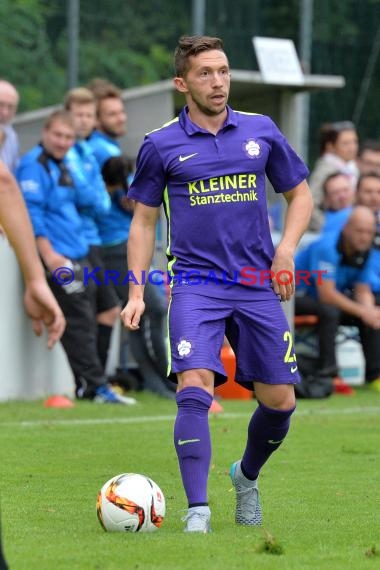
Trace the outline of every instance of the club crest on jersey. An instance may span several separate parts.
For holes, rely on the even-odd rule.
[[[260,156],[260,152],[261,150],[259,145],[256,141],[252,139],[249,139],[243,143],[243,149],[246,155],[250,158],[257,158]]]
[[[181,339],[177,346],[178,353],[180,357],[184,358],[190,355],[192,351],[192,346],[190,342],[184,339]]]

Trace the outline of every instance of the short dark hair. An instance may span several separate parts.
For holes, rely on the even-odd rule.
[[[366,150],[369,150],[375,152],[380,152],[380,142],[379,140],[369,139],[365,139],[359,146],[358,156],[360,157]]]
[[[354,123],[350,121],[338,121],[340,122],[325,123],[321,125],[320,132],[320,153],[321,155],[325,152],[326,146],[329,143],[335,144],[340,134],[344,131],[356,131],[356,127]]]
[[[357,183],[357,190],[360,190],[360,187],[363,180],[367,178],[374,178],[380,181],[380,174],[374,171],[370,172],[369,172],[360,175],[358,180]]]
[[[201,36],[198,35],[194,36],[182,36],[179,41],[174,53],[174,63],[175,73],[177,77],[183,77],[187,72],[189,68],[189,57],[198,55],[200,53],[212,50],[218,50],[224,52],[222,40],[220,38],[207,36]]]
[[[85,86],[89,89],[97,100],[106,98],[110,97],[114,98],[115,97],[121,97],[122,93],[120,89],[115,85],[107,79],[99,78],[94,78]]]
[[[123,155],[118,156],[110,157],[104,164],[101,170],[102,176],[106,185],[115,186],[128,190],[128,177],[132,170],[132,166],[131,162],[127,157]]]
[[[111,99],[118,99],[122,101],[122,91],[115,85],[111,82],[105,79],[99,78],[95,78],[87,84],[87,88],[92,92],[95,98],[96,108],[96,112],[99,119],[101,104],[104,100]]]
[[[55,122],[61,122],[69,126],[74,130],[74,121],[71,113],[68,110],[60,109],[51,113],[46,119],[43,126],[44,129],[49,130]]]
[[[349,177],[345,172],[337,170],[332,173],[326,177],[322,185],[323,194],[326,198],[327,194],[327,187],[330,181],[335,178],[338,177],[342,176],[348,180],[346,181],[349,181]]]

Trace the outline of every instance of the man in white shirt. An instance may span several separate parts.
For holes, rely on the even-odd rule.
[[[4,135],[4,139],[3,143],[0,147],[0,158],[9,169],[10,171],[14,171],[17,165],[19,158],[19,142],[17,134],[11,124],[12,121],[17,111],[19,100],[19,95],[15,87],[9,82],[3,79],[0,79],[0,128]]]

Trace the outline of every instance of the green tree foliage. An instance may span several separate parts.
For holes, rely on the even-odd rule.
[[[20,110],[30,109],[57,102],[61,96],[65,81],[65,74],[63,69],[57,65],[52,56],[50,44],[45,27],[46,18],[48,13],[43,4],[40,0],[0,0],[0,76],[7,79],[15,84],[20,92],[21,98]]]
[[[259,69],[257,64],[252,44],[252,36],[260,36],[287,38],[293,39],[297,43],[298,34],[299,0],[287,0],[283,2],[276,0],[240,0],[234,3],[227,0],[208,0],[207,5],[207,33],[222,37],[229,56],[231,67],[237,69]]]
[[[148,2],[137,0],[113,0],[111,13],[108,3],[98,0],[81,0],[81,36],[82,40],[81,55],[81,80],[86,81],[95,76],[103,76],[108,77],[123,87],[139,85],[167,78],[172,75],[172,49],[179,35],[186,32],[190,15],[191,2],[173,2],[173,0],[159,0]]]
[[[180,35],[191,33],[192,0],[80,0],[80,30],[79,83],[84,84],[95,76],[107,78],[123,88],[145,84],[172,76],[172,52]],[[0,0],[0,75],[14,82],[21,92],[21,110],[32,109],[59,102],[66,88],[68,42],[67,25],[68,0]],[[317,131],[320,123],[331,120],[349,119],[353,117],[376,34],[380,26],[380,0],[313,0],[312,73],[343,75],[346,79],[345,89],[312,95],[310,136],[312,156],[315,159]],[[231,66],[236,69],[258,69],[251,40],[253,35],[292,38],[298,48],[302,0],[207,0],[205,33],[222,37],[229,55]],[[377,94],[380,89],[380,56],[375,63],[358,126],[360,137],[380,137]]]
[[[83,84],[96,76],[106,77],[123,88],[145,84],[172,76],[172,50],[180,34],[189,33],[189,22],[191,18],[191,3],[186,0],[158,0],[154,1],[134,0],[113,0],[109,3],[102,0],[80,0],[80,28],[79,83]],[[0,75],[12,81],[20,91],[21,97],[20,110],[28,110],[60,102],[67,85],[67,65],[68,43],[67,24],[68,0],[0,0]]]
[[[122,88],[144,84],[168,78],[172,75],[172,50],[180,34],[188,31],[191,3],[183,1],[159,0],[152,2],[137,0],[114,0],[110,3],[102,0],[80,0],[80,72],[79,83],[87,83],[92,77],[106,77]],[[62,2],[58,0],[48,2],[51,9],[47,24],[51,36],[53,57],[64,67],[67,55],[67,44],[66,17],[62,10]]]
[[[313,73],[344,75],[346,82],[345,89],[311,95],[311,128],[310,132],[311,148],[311,157],[315,159],[317,151],[317,131],[321,123],[328,121],[354,119],[359,97],[363,97],[363,111],[356,121],[360,139],[371,138],[380,138],[380,130],[378,118],[378,93],[380,89],[380,58],[378,57],[371,74],[368,89],[365,93],[361,92],[363,81],[365,77],[368,63],[374,44],[374,39],[380,26],[380,0],[357,1],[349,0],[342,2],[338,0],[325,0],[321,2],[314,2],[313,52],[312,67]]]
[[[376,34],[380,26],[380,0],[313,0],[313,20],[311,72],[315,74],[343,75],[347,86],[343,89],[316,93],[311,96],[310,137],[311,163],[316,159],[319,127],[322,122],[350,119],[354,117],[358,99]],[[226,0],[208,0],[207,5],[207,30],[214,34],[223,37],[229,55],[232,67],[239,69],[257,69],[257,63],[254,56],[251,41],[253,35],[293,39],[298,48],[302,0],[241,0],[237,3]],[[377,94],[380,90],[380,57],[378,57],[372,73],[368,91],[365,96],[363,112],[357,124],[361,140],[368,137],[380,138],[380,125],[378,119],[378,98]]]

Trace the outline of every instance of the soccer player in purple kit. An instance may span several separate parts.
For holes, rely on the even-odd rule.
[[[284,285],[276,280],[235,279],[236,273],[247,267],[276,274],[281,270],[294,272],[293,254],[300,238],[307,227],[312,209],[312,199],[306,180],[309,171],[270,118],[263,115],[233,111],[227,104],[230,85],[229,63],[220,39],[206,36],[181,37],[175,52],[175,88],[185,96],[187,104],[178,117],[146,136],[138,156],[136,174],[128,196],[136,202],[128,243],[128,267],[136,275],[149,268],[154,249],[155,227],[160,205],[164,205],[168,223],[168,268],[172,277],[169,313],[170,377],[177,380],[178,388],[176,397],[178,410],[174,428],[174,441],[183,483],[188,502],[185,531],[207,533],[211,528],[207,489],[211,450],[208,413],[213,397],[214,386],[226,381],[226,374],[220,359],[220,352],[225,334],[237,357],[236,381],[249,389],[254,388],[258,404],[249,423],[246,447],[241,460],[232,464],[230,474],[236,493],[235,521],[239,524],[254,526],[261,524],[262,518],[257,481],[262,467],[285,438],[295,406],[294,384],[299,380],[291,333],[280,303],[290,299],[294,292],[294,281]],[[265,190],[265,174],[276,191],[283,194],[288,206],[281,240],[274,253],[269,226]],[[131,330],[136,330],[144,310],[144,285],[130,282],[129,300],[121,315],[124,325]],[[191,271],[195,271],[198,279],[192,279]]]

